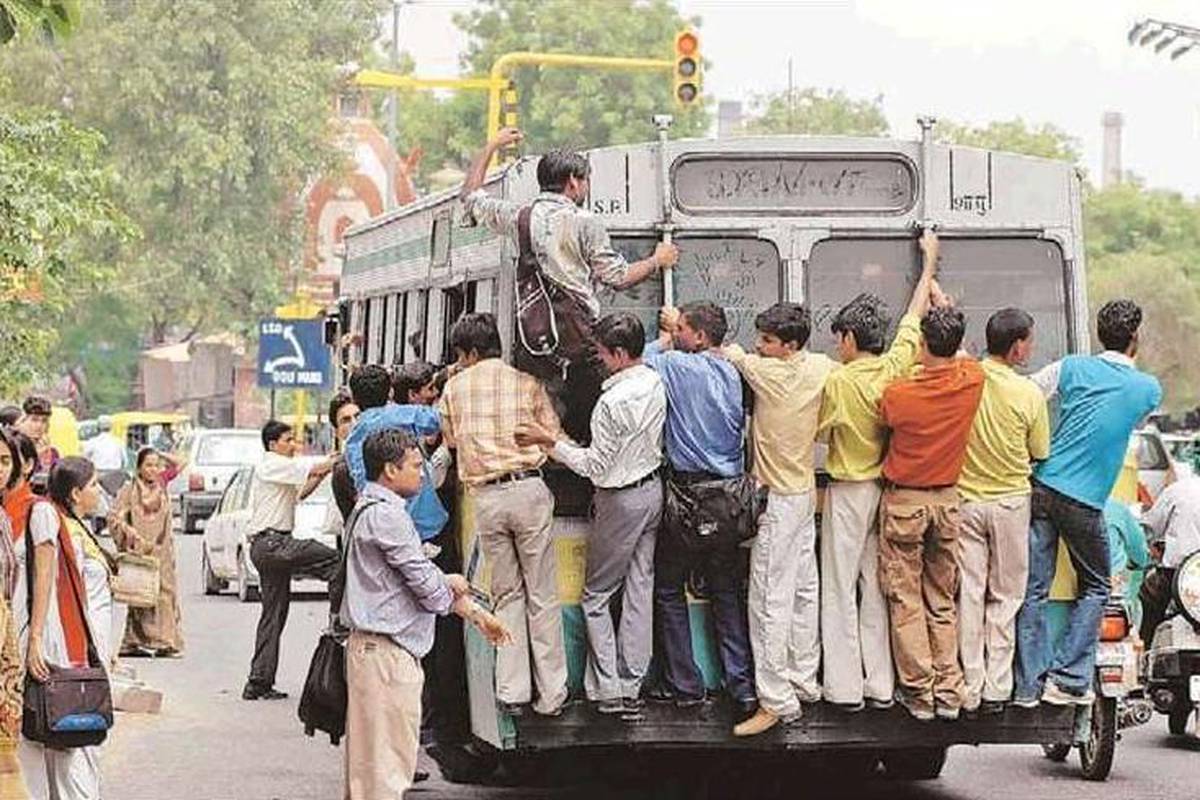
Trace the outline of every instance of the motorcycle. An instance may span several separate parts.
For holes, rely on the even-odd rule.
[[[1152,642],[1144,657],[1144,668],[1146,692],[1156,711],[1168,717],[1168,728],[1172,735],[1181,736],[1187,733],[1189,721],[1200,711],[1200,549],[1185,557],[1175,572],[1171,585],[1171,596],[1164,620],[1155,628]]]

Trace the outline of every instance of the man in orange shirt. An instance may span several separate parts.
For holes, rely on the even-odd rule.
[[[963,698],[963,675],[959,665],[955,593],[958,581],[957,554],[960,519],[957,484],[964,461],[968,438],[983,389],[984,373],[975,359],[956,356],[966,329],[962,312],[946,304],[929,310],[921,320],[921,362],[924,368],[911,379],[895,381],[884,390],[880,413],[891,434],[882,472],[886,483],[881,503],[880,583],[889,604],[893,655],[898,675],[896,698],[918,720],[957,719]]]

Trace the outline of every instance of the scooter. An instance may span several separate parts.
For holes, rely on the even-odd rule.
[[[1187,556],[1176,570],[1171,586],[1172,596],[1165,619],[1156,627],[1151,645],[1144,657],[1146,691],[1156,711],[1167,716],[1170,734],[1178,736],[1186,734],[1189,722],[1200,710],[1200,549]]]

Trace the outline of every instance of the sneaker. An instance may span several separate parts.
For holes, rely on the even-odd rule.
[[[565,702],[554,708],[545,711],[538,709],[535,705],[533,708],[534,713],[543,717],[561,717],[565,710],[566,703]],[[620,708],[616,713],[620,713],[624,708]],[[618,699],[617,704],[621,703]]]
[[[249,701],[260,700],[275,700],[286,699],[289,695],[285,692],[279,691],[272,687],[264,688],[259,687],[252,684],[247,684],[244,689],[242,694],[242,698]]]
[[[899,703],[913,718],[919,721],[931,721],[936,718],[934,709],[929,706],[917,702],[911,699],[900,690],[898,689],[895,696],[895,702]]]
[[[1011,702],[1013,706],[1025,709],[1034,709],[1038,708],[1041,702],[1041,698],[1035,696],[1030,698],[1014,697]]]
[[[939,704],[935,706],[934,716],[938,719],[944,721],[958,721],[960,714],[960,709],[946,706]]]
[[[625,697],[622,701],[623,707],[626,712],[639,712],[643,710],[645,703],[640,697]]]
[[[868,709],[875,710],[888,710],[894,707],[895,703],[893,699],[882,699],[869,697],[865,699],[865,704]]]
[[[606,715],[617,715],[625,712],[625,705],[621,699],[612,699],[608,700],[597,701],[593,704],[594,708],[599,714]]]
[[[866,701],[860,701],[855,703],[853,702],[842,703],[836,702],[832,702],[829,704],[843,712],[853,714],[863,711],[866,707]]]
[[[1071,693],[1063,689],[1052,681],[1047,681],[1042,694],[1042,702],[1058,706],[1081,705],[1091,705],[1095,699],[1094,691],[1090,690],[1081,695]]]
[[[770,729],[779,723],[781,718],[768,710],[760,707],[753,716],[735,726],[733,730],[733,736],[744,737],[758,735]]]

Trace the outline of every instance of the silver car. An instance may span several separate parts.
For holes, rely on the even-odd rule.
[[[211,595],[218,594],[235,582],[239,599],[245,603],[259,599],[259,576],[250,558],[248,536],[251,513],[250,500],[254,466],[239,469],[220,498],[217,509],[205,527],[202,548],[202,571],[204,593]],[[338,548],[337,535],[340,529],[340,517],[336,513],[329,479],[325,479],[313,493],[297,505],[293,535],[298,539],[315,539],[332,548]],[[326,583],[312,579],[296,577],[293,581],[293,590],[304,592],[327,592]]]
[[[176,499],[181,531],[186,534],[199,532],[217,507],[223,491],[232,477],[240,468],[257,463],[264,453],[260,432],[253,429],[198,429],[184,442],[181,451],[186,460],[184,468],[168,485],[168,493]]]

